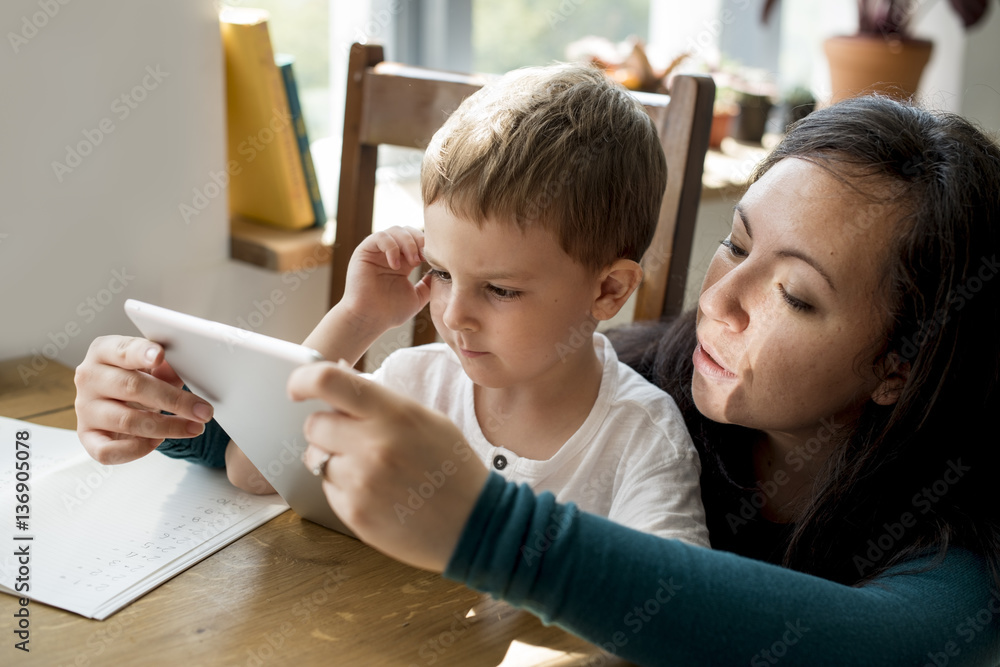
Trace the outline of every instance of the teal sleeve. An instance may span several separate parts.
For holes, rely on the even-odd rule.
[[[515,486],[494,473],[482,491],[444,575],[531,611],[548,623],[556,624],[621,657],[645,665],[852,665],[968,666],[997,664],[1000,659],[1000,597],[989,590],[990,579],[983,559],[964,549],[952,548],[941,562],[929,558],[897,567],[861,587],[851,587],[759,561],[644,534],[556,502],[550,493],[535,494],[526,486]]]
[[[213,420],[205,424],[205,428],[202,434],[191,438],[175,439],[165,439],[156,450],[169,457],[183,459],[220,469],[225,467],[225,453],[230,437],[218,422]]]
[[[216,420],[212,420],[206,424],[202,434],[189,438],[167,438],[157,447],[157,451],[169,457],[187,460],[214,468],[225,468],[225,454],[228,444],[231,439],[223,428]],[[182,388],[185,392],[191,390],[184,384]],[[162,414],[172,414],[164,410]]]

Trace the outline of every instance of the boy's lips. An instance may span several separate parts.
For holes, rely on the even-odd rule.
[[[705,346],[699,339],[698,344],[695,349],[693,355],[693,361],[697,370],[703,374],[722,379],[733,379],[737,376],[720,362],[714,350]]]
[[[487,354],[487,352],[472,349],[465,345],[464,341],[456,339],[454,342],[454,346],[461,355],[468,358],[475,358]]]

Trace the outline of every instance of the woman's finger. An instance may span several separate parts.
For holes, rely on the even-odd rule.
[[[85,426],[89,430],[95,430],[162,441],[166,438],[188,438],[201,434],[204,430],[204,424],[176,416],[162,414],[158,411],[131,407],[119,401],[107,399],[97,399],[90,403]]]
[[[95,460],[104,465],[112,465],[126,463],[140,458],[148,454],[158,447],[163,439],[154,439],[135,436],[129,437],[118,433],[96,430],[80,430],[79,438],[84,447]]]
[[[80,390],[78,395],[92,400],[113,399],[124,404],[134,403],[156,411],[166,411],[189,420],[201,423],[210,421],[214,413],[212,406],[195,395],[145,372],[125,369],[107,365],[93,365],[85,367],[81,365],[77,370],[77,385]]]
[[[333,455],[326,451],[314,445],[308,445],[302,456],[303,463],[306,467],[313,475],[321,478],[325,477],[327,463],[329,462]]]
[[[290,398],[296,402],[312,398],[320,399],[336,410],[354,418],[366,418],[382,407],[387,409],[391,407],[384,388],[362,377],[348,366],[324,361],[309,364],[299,367],[289,377],[287,388]]]
[[[162,362],[163,348],[158,344],[142,338],[114,335],[97,337],[88,349],[87,361],[135,370],[151,368]]]
[[[180,388],[184,385],[184,381],[180,378],[168,362],[164,360],[161,364],[151,369],[149,373],[154,377],[176,387]]]
[[[329,411],[320,411],[311,414],[306,421],[303,428],[306,441],[313,446],[329,453],[340,453],[339,443],[349,441],[351,436],[349,423],[343,423],[355,421],[349,416]]]

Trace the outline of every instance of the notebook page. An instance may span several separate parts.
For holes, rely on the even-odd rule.
[[[154,453],[128,464],[104,467],[88,457],[74,432],[0,418],[0,449],[5,459],[0,471],[0,517],[6,537],[0,561],[0,585],[13,590],[20,567],[13,553],[27,544],[30,551],[30,589],[26,597],[100,620],[193,564],[287,509],[287,505],[276,495],[255,497],[231,486],[223,472]],[[29,431],[30,517],[19,526],[15,518],[16,475],[13,469],[17,460],[16,431]]]

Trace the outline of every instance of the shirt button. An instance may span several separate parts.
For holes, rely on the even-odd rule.
[[[493,460],[494,467],[498,470],[503,470],[507,465],[507,459],[502,455],[496,455]]]

